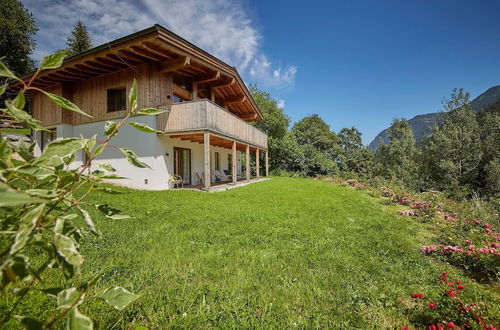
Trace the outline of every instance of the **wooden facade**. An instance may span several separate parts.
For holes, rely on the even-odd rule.
[[[119,91],[117,100],[122,100],[123,90],[127,96],[134,79],[137,83],[139,109],[153,107],[167,110],[167,112],[156,116],[156,129],[171,137],[206,144],[205,149],[212,145],[232,149],[234,161],[237,150],[246,151],[248,157],[250,149],[258,155],[260,150],[267,150],[267,135],[248,122],[263,120],[261,112],[235,68],[225,63],[159,25],[133,34],[66,59],[60,68],[42,71],[33,81],[33,86],[64,97],[70,100],[92,117],[88,117],[62,109],[53,103],[43,93],[33,93],[29,95],[32,100],[32,115],[46,127],[53,127],[61,124],[79,125],[123,118],[128,110],[119,110],[129,101],[120,101],[117,109],[109,95],[115,95],[113,91]],[[26,81],[30,80],[31,76],[22,78]]]

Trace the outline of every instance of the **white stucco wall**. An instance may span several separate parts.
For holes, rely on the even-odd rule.
[[[174,147],[179,147],[191,149],[191,171],[192,185],[200,184],[195,174],[200,174],[204,171],[203,144],[175,139],[162,135],[144,133],[128,125],[124,125],[118,134],[111,140],[110,145],[130,149],[136,153],[142,161],[150,165],[151,169],[138,168],[131,165],[117,148],[109,146],[96,159],[93,163],[108,163],[116,169],[116,174],[128,178],[120,180],[113,180],[113,183],[137,189],[158,190],[169,189],[168,178],[168,173],[174,173]],[[76,137],[82,136],[88,138],[97,135],[97,140],[104,140],[103,131],[105,121],[80,125],[57,125],[57,138]],[[214,169],[214,152],[219,152],[221,170],[227,170],[231,166],[228,162],[228,154],[232,154],[232,150],[218,147],[211,146],[211,165],[212,181],[215,182]],[[130,119],[130,121],[143,123],[155,128],[157,119],[153,116],[141,116]],[[80,166],[83,160],[83,152],[78,152],[75,156],[75,165]],[[241,174],[240,152],[237,152],[237,172]],[[35,138],[38,143],[41,137],[37,132]],[[38,144],[35,149],[35,153],[41,153]],[[92,168],[99,168],[96,164]]]

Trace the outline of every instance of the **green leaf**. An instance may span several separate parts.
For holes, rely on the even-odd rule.
[[[40,204],[40,205],[32,209],[19,219],[20,224],[15,237],[14,242],[10,249],[10,254],[14,254],[22,249],[26,244],[32,236],[36,223],[43,211],[45,204]]]
[[[38,130],[44,130],[44,128],[40,125],[40,121],[39,121],[35,119],[25,111],[16,107],[14,104],[14,101],[10,100],[6,100],[5,103],[7,107],[8,111],[8,114],[12,115],[13,117],[19,121],[26,123],[30,128]]]
[[[2,77],[6,77],[16,79],[18,79],[7,67],[3,62],[0,62],[0,76]]]
[[[25,204],[42,202],[44,200],[37,198],[33,197],[26,193],[21,191],[17,191],[11,188],[7,184],[0,183],[0,207],[9,206],[13,206]]]
[[[145,124],[141,123],[133,122],[131,122],[128,124],[140,131],[148,133],[163,133],[160,131],[156,130]]]
[[[4,84],[0,86],[0,96],[4,94],[8,86],[7,84]]]
[[[101,153],[103,152],[106,146],[106,144],[101,144],[97,146],[94,151],[94,157],[96,157]]]
[[[61,159],[72,155],[77,151],[82,149],[85,145],[85,139],[81,138],[68,138],[64,139],[56,140],[47,145],[47,147],[42,154],[37,160],[39,163],[43,161],[49,160],[52,158],[57,158]]]
[[[117,214],[108,216],[106,217],[113,220],[120,220],[127,219],[131,218],[131,216],[124,214]]]
[[[96,227],[89,213],[85,210],[79,207],[77,207],[78,209],[81,213],[84,219],[84,220],[88,227],[91,232],[97,236],[101,236],[101,234],[99,230]]]
[[[43,91],[44,94],[55,103],[64,109],[72,111],[88,117],[93,118],[92,116],[86,113],[73,103],[65,98],[48,92]]]
[[[114,172],[116,171],[110,164],[104,163],[98,163],[97,165],[101,168],[105,170],[110,172]]]
[[[73,287],[59,292],[57,295],[57,309],[68,309],[74,306],[79,304],[79,300],[82,300],[83,296],[84,295],[80,296],[80,292],[75,288]]]
[[[54,243],[56,247],[58,253],[70,264],[74,266],[78,266],[82,264],[84,260],[77,248],[76,244],[73,239],[67,236],[60,234],[54,234]]]
[[[131,218],[129,215],[122,214],[120,210],[114,208],[107,204],[97,204],[95,205],[94,205],[98,211],[99,211],[108,218],[111,219],[115,220]]]
[[[131,110],[131,112],[135,112],[137,107],[137,87],[136,80],[134,77],[133,83],[129,92],[129,103]]]
[[[118,310],[122,310],[132,302],[140,297],[121,287],[114,287],[106,290],[102,293],[97,296],[106,301],[110,305]]]
[[[13,101],[14,106],[18,109],[24,109],[26,100],[24,94],[21,92],[19,92],[16,96],[14,100]]]
[[[144,115],[151,116],[160,114],[166,112],[166,110],[161,110],[154,108],[144,108],[146,109],[142,109],[137,112],[138,115]]]
[[[41,330],[43,329],[43,325],[39,320],[32,318],[16,315],[15,317],[21,324],[25,329],[32,330]]]
[[[62,64],[63,63],[66,52],[66,50],[62,50],[55,53],[47,55],[44,57],[40,64],[40,68],[41,70],[50,69],[54,69],[59,68]]]
[[[127,159],[129,162],[131,164],[136,167],[141,168],[150,168],[150,166],[140,160],[139,159],[137,155],[132,151],[130,149],[124,148],[119,148],[119,149]]]
[[[72,330],[91,330],[93,329],[93,325],[92,320],[88,317],[80,313],[76,307],[71,311],[70,317],[68,319],[67,325],[67,329]]]
[[[110,121],[106,121],[104,129],[104,134],[107,136],[111,137],[115,136],[118,132],[118,131],[116,128],[118,124],[116,122]]]

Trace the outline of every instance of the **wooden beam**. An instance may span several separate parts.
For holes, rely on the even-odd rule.
[[[256,150],[256,178],[259,179],[260,175],[260,155],[258,147]]]
[[[109,73],[109,71],[107,70],[98,69],[94,68],[91,68],[85,65],[80,64],[76,64],[75,66],[78,70],[89,73],[94,74],[99,74],[97,75]]]
[[[129,48],[132,53],[137,54],[143,57],[145,57],[154,61],[160,62],[165,60],[167,58],[163,56],[159,56],[141,48],[134,46],[129,47]]]
[[[210,171],[210,136],[208,131],[205,131],[204,134],[204,174],[205,188],[207,191],[210,187],[211,176]]]
[[[122,69],[128,67],[127,64],[123,63],[121,60],[117,59],[105,58],[101,57],[97,57],[93,59],[99,63],[118,69]]]
[[[194,78],[194,84],[199,84],[209,82],[216,80],[218,80],[220,77],[220,71],[216,71],[205,75]]]
[[[143,57],[130,52],[124,49],[121,49],[117,51],[120,57],[128,59],[134,61],[138,63],[144,63],[147,59]]]
[[[211,87],[214,89],[220,88],[227,87],[231,86],[235,84],[235,79],[233,78],[231,78],[227,80],[222,80],[211,84]]]
[[[153,43],[148,42],[144,42],[143,41],[142,46],[150,52],[163,57],[171,58],[172,56],[172,55],[166,52],[163,48],[155,46]]]
[[[115,54],[106,54],[106,58],[116,63],[127,65],[137,65],[141,63],[140,61],[135,60],[131,60],[127,59],[132,63],[127,63],[127,61],[119,56]]]
[[[241,103],[246,101],[246,96],[244,95],[237,95],[235,96],[231,96],[225,99],[225,105],[227,105],[237,103]]]
[[[232,180],[233,184],[236,184],[237,182],[237,173],[236,169],[237,165],[236,158],[237,153],[236,148],[236,141],[233,141],[232,144]]]
[[[62,71],[57,71],[56,73],[61,76],[69,78],[73,78],[74,79],[75,77],[83,79],[85,79],[89,78],[89,75],[87,75],[75,73],[70,72],[61,70]],[[92,76],[94,76],[93,74]]]
[[[245,120],[249,120],[249,121],[257,119],[258,117],[256,113],[252,113],[254,114],[247,114],[239,115],[239,117]]]
[[[83,63],[92,68],[103,70],[111,72],[116,70],[117,69],[113,66],[111,66],[107,65],[92,61],[86,61]]]
[[[250,181],[250,149],[249,145],[246,145],[246,180],[249,181]]]
[[[186,100],[192,100],[193,98],[192,92],[189,91],[176,84],[173,84],[173,93],[182,98]]]
[[[59,75],[56,73],[50,73],[52,74],[48,74],[47,77],[56,79],[57,80],[61,81],[74,82],[79,81],[79,79],[77,78],[71,78],[63,77]]]
[[[191,61],[190,57],[189,57],[182,56],[177,58],[160,63],[158,69],[159,72],[162,73],[172,72],[184,69],[190,66]]]

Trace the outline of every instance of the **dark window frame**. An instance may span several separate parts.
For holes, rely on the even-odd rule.
[[[107,95],[106,93],[107,99],[107,112],[114,112],[123,111],[127,109],[126,92],[126,88],[124,87],[117,87],[119,88],[115,88],[107,89]],[[113,96],[113,100],[111,102],[110,99],[110,93],[118,93],[116,92],[120,92],[119,98],[121,98],[118,100],[116,95]],[[121,104],[116,104],[119,102]],[[112,104],[111,106],[109,105]]]

